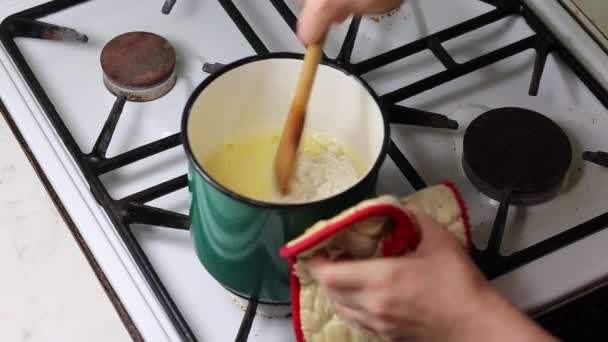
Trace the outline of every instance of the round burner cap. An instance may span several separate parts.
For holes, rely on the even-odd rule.
[[[111,40],[103,49],[101,55],[101,64],[106,78],[117,86],[128,89],[142,89],[154,87],[167,81],[173,76],[176,62],[176,53],[174,47],[164,38],[156,34],[147,32],[130,32],[118,36]]]
[[[500,200],[504,190],[511,188],[513,203],[524,202],[528,199],[538,199],[545,198],[544,194],[560,186],[568,170],[572,159],[571,146],[567,136],[559,126],[550,119],[536,112],[520,108],[498,108],[484,113],[471,122],[465,133],[463,145],[463,167],[468,177],[479,190],[492,198]]]

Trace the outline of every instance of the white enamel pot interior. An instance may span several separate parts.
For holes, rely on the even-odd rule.
[[[205,174],[203,161],[213,148],[232,139],[252,132],[282,128],[291,103],[302,66],[302,55],[281,53],[260,57],[251,57],[233,63],[208,78],[203,84],[203,88],[192,103],[183,128],[187,130],[187,148],[192,152],[192,157]],[[305,132],[312,130],[318,132],[325,133],[335,138],[353,152],[367,168],[359,180],[376,173],[385,156],[389,132],[388,124],[384,116],[377,96],[367,84],[359,78],[346,72],[335,66],[321,64],[318,69],[308,108],[305,128]],[[219,184],[221,191],[231,192]],[[249,202],[259,202],[248,198]],[[216,183],[212,178],[207,175],[210,180]]]

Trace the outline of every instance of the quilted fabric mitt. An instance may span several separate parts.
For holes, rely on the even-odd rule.
[[[413,224],[403,208],[417,208],[424,211],[445,227],[457,241],[467,248],[471,247],[470,227],[465,206],[456,187],[449,183],[445,183],[424,189],[402,199],[391,196],[383,196],[365,201],[328,220],[320,221],[308,229],[299,237],[290,242],[279,251],[283,257],[288,258],[291,268],[292,308],[294,331],[298,342],[324,342],[333,341],[356,342],[368,342],[377,341],[374,337],[355,328],[335,313],[331,302],[309,273],[303,261],[322,250],[332,259],[344,257],[360,259],[401,255],[417,247],[419,240]]]

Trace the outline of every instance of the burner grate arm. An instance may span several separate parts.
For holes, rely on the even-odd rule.
[[[176,0],[165,0],[161,12],[164,14],[170,14],[176,2]]]
[[[109,145],[117,124],[126,102],[126,96],[120,96],[116,98],[116,99],[108,117],[92,150],[91,155],[93,156],[102,158],[106,156],[107,149]]]
[[[297,27],[297,19],[296,17],[287,5],[284,0],[270,0],[271,3],[279,13],[284,20],[288,25],[295,34]]]
[[[476,30],[487,25],[500,20],[512,14],[512,10],[495,9],[489,12],[431,35],[390,50],[360,62],[353,65],[354,69],[360,74],[364,74],[420,52],[429,48],[430,42],[444,42]]]
[[[530,84],[529,93],[530,96],[537,96],[539,89],[542,75],[545,67],[546,61],[553,48],[553,42],[549,40],[545,39],[539,39],[539,42],[536,48],[536,54],[534,67],[532,77]]]
[[[248,304],[236,337],[234,342],[247,342],[249,334],[255,317],[258,304],[257,300],[249,300]]]
[[[129,205],[134,203],[141,204],[147,203],[161,197],[181,189],[188,185],[188,179],[187,175],[183,175],[162,183],[149,188],[128,196],[119,201]]]
[[[593,152],[587,151],[583,153],[583,160],[597,164],[604,167],[608,167],[608,153],[606,152],[599,151],[597,152]]]
[[[353,51],[359,27],[361,22],[361,16],[357,16],[352,19],[349,28],[343,42],[343,44],[337,57],[336,56],[336,61],[341,64],[346,66],[350,66],[351,64],[352,51]]]
[[[480,267],[488,279],[493,279],[546,255],[601,231],[608,228],[608,213],[604,213],[579,225],[529,247],[514,253],[506,257],[502,257],[496,264],[488,265],[484,265],[483,262],[479,263]]]
[[[429,40],[429,48],[438,60],[443,64],[446,69],[450,69],[456,67],[458,64],[452,57],[445,49],[438,40]]]
[[[181,145],[181,139],[180,132],[145,145],[139,147],[124,153],[108,159],[104,158],[100,160],[94,157],[90,159],[98,174],[103,174],[130,164],[170,149]]]
[[[492,228],[486,249],[484,250],[473,249],[473,258],[482,271],[489,277],[488,271],[489,272],[498,268],[501,263],[508,258],[501,256],[500,251],[508,216],[509,205],[511,201],[512,190],[508,188],[504,190],[500,204]]]
[[[221,5],[232,20],[258,55],[268,54],[269,52],[268,48],[264,44],[246,20],[238,9],[231,0],[218,0]]]
[[[508,215],[508,211],[511,200],[511,195],[512,191],[509,189],[505,189],[492,229],[488,243],[485,253],[494,258],[500,257],[500,249],[503,238]]]
[[[430,112],[428,112],[412,108],[396,105],[391,105],[387,106],[389,119],[390,123],[436,128],[440,128],[456,130],[459,126],[457,121],[449,119],[447,116]]]
[[[537,36],[533,35],[471,60],[465,63],[459,64],[455,67],[448,69],[406,86],[393,91],[381,96],[381,100],[394,103],[402,101],[460,77],[515,55],[524,51],[535,47]]]
[[[47,23],[41,21],[17,17],[13,17],[4,23],[4,25],[8,25],[8,29],[12,32],[14,37],[21,37],[59,41],[67,41],[84,43],[88,43],[88,37],[74,29]]]
[[[225,68],[225,64],[219,63],[204,63],[202,68],[203,72],[205,72],[211,74],[217,72],[223,68],[224,66]]]
[[[182,214],[159,208],[145,205],[132,203],[124,207],[123,210],[124,216],[129,224],[140,224],[185,230],[189,230],[190,225],[188,216]]]
[[[388,150],[388,154],[406,178],[411,185],[415,190],[421,190],[427,186],[427,184],[409,161],[399,149],[392,139],[389,144]]]

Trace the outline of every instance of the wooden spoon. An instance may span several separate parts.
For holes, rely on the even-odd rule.
[[[307,107],[316,73],[318,65],[322,56],[322,43],[308,46],[304,59],[303,65],[295,93],[284,127],[281,138],[274,161],[274,176],[277,188],[282,195],[286,195],[289,190],[289,182],[294,170],[296,157],[304,126]]]

